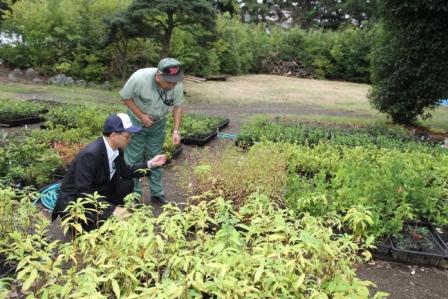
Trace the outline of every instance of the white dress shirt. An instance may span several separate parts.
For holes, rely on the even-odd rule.
[[[118,149],[114,150],[112,148],[109,144],[104,136],[103,135],[103,140],[105,144],[107,152],[109,166],[110,174],[110,178],[108,179],[111,179],[116,171],[114,161],[119,155],[119,153]]]

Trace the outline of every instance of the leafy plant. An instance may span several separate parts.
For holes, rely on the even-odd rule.
[[[26,118],[34,117],[38,117],[40,113],[44,111],[44,106],[36,103],[21,101],[5,99],[0,99],[0,120],[6,120],[4,121]]]
[[[17,279],[23,290],[29,292],[30,296],[47,297],[61,296],[81,297],[85,296],[106,297],[110,296],[136,298],[140,297],[201,298],[205,296],[266,298],[307,296],[357,297],[368,298],[371,282],[359,280],[352,268],[361,260],[356,253],[363,248],[352,242],[349,236],[334,236],[322,220],[305,214],[300,217],[289,210],[274,205],[271,199],[261,194],[253,194],[238,211],[220,197],[188,207],[183,211],[173,205],[168,205],[158,218],[153,217],[148,207],[138,208],[127,221],[121,221],[112,217],[97,230],[82,234],[70,243],[47,242],[37,234],[24,239],[16,237],[9,254],[24,257],[18,268]],[[385,297],[380,292],[375,298]]]

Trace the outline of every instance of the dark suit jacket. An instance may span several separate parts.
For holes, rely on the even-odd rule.
[[[110,174],[109,165],[106,147],[102,137],[89,144],[81,150],[71,164],[67,173],[62,181],[60,193],[53,213],[53,219],[57,218],[67,206],[70,202],[75,200],[80,197],[84,197],[87,194],[92,194],[96,191],[101,192],[110,181]],[[145,174],[136,171],[142,169],[148,168],[146,164],[137,165],[130,167],[125,163],[123,150],[119,150],[119,155],[114,161],[116,169],[114,176],[129,179],[144,176]]]

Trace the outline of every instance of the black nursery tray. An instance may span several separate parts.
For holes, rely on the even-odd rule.
[[[182,143],[186,145],[192,145],[203,146],[217,136],[217,131],[215,130],[212,132],[210,132],[201,136],[187,136],[182,138]]]
[[[448,255],[448,225],[443,225],[445,226],[442,226],[434,228],[436,232],[440,238],[442,244],[446,250]]]
[[[184,145],[181,144],[177,145],[175,150],[174,150],[172,155],[171,160],[175,159],[180,156],[180,155],[183,151],[183,146]]]
[[[446,250],[442,244],[440,238],[431,225],[425,222],[413,222],[409,223],[406,223],[403,230],[414,234],[408,230],[414,228],[426,228],[427,236],[420,237],[426,239],[428,244],[431,243],[431,247],[429,250],[425,250],[416,244],[419,244],[415,241],[412,247],[404,248],[399,248],[399,239],[396,237],[391,237],[391,252],[393,259],[406,263],[424,265],[440,266],[445,263],[445,261],[448,257]],[[419,233],[415,233],[414,240],[419,236]]]
[[[375,245],[376,247],[372,252],[373,256],[378,259],[385,260],[391,260],[392,258],[391,252],[392,246],[391,241],[389,237],[388,237],[381,240],[377,241]]]
[[[224,119],[218,126],[218,130],[220,130],[227,126],[230,122],[231,121],[227,118],[228,119]]]
[[[43,119],[37,116],[33,116],[33,117],[22,118],[16,119],[0,119],[0,126],[11,127],[17,126],[21,126],[27,124],[32,124],[41,122]]]

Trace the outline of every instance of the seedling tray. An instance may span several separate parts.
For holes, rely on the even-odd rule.
[[[399,241],[397,237],[391,237],[391,252],[392,256],[395,260],[400,261],[406,263],[424,265],[428,265],[437,266],[441,265],[448,256],[445,249],[441,243],[440,244],[440,239],[435,231],[431,225],[425,222],[409,222],[411,223],[406,223],[403,230],[407,230],[412,227],[421,228],[425,228],[428,233],[425,237],[426,241],[431,243],[431,249],[426,251],[421,248],[417,245],[410,246],[407,248],[403,248],[399,247],[398,243]]]
[[[228,118],[224,120],[219,124],[218,129],[219,130],[220,130],[227,126],[230,122],[230,121]]]
[[[392,259],[391,251],[392,247],[390,238],[389,237],[385,238],[385,239],[377,241],[376,246],[376,250],[375,248],[372,252],[374,257],[380,259],[384,260],[388,260]]]
[[[176,148],[173,153],[172,156],[171,160],[175,159],[180,156],[180,155],[183,151],[183,146],[184,145],[180,144],[176,146]]]
[[[27,124],[31,124],[38,123],[42,121],[42,118],[38,117],[39,116],[34,116],[32,117],[23,118],[15,119],[0,119],[0,125],[6,127],[10,127],[21,126]]]
[[[434,228],[435,232],[438,236],[448,255],[448,225],[445,225],[440,227]]]
[[[200,136],[187,136],[182,138],[182,143],[186,145],[192,145],[203,146],[217,136],[217,132],[216,130]]]

